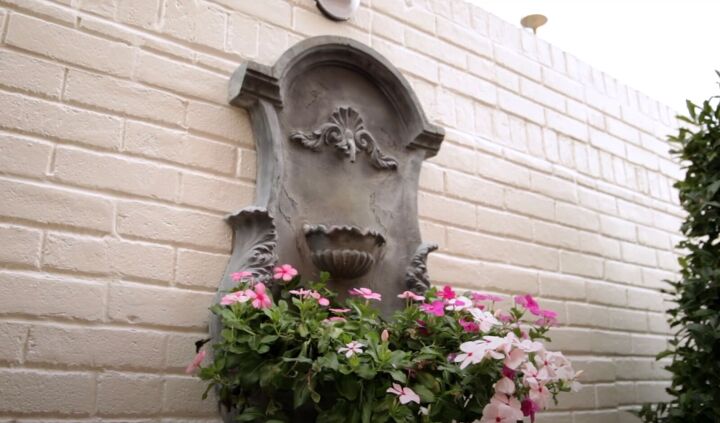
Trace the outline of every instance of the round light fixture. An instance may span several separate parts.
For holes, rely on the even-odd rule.
[[[548,19],[547,17],[541,14],[532,14],[522,18],[520,22],[523,27],[532,29],[534,34],[537,32],[537,29],[547,23]]]
[[[316,0],[316,4],[326,17],[338,21],[345,21],[351,18],[353,14],[360,4],[360,0]]]

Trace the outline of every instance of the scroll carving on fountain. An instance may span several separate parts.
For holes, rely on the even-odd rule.
[[[249,110],[257,149],[257,183],[255,204],[229,217],[235,232],[233,253],[217,295],[234,286],[230,274],[242,270],[251,271],[255,277],[270,282],[272,268],[278,263],[291,263],[304,277],[313,278],[324,270],[332,274],[329,286],[342,296],[352,287],[367,287],[383,295],[382,312],[388,314],[405,304],[396,295],[409,288],[420,293],[429,287],[426,258],[438,246],[421,242],[417,212],[417,195],[420,170],[424,160],[437,154],[444,136],[442,128],[429,123],[410,85],[390,62],[370,48],[356,41],[339,37],[324,36],[305,40],[285,52],[272,68],[252,62],[242,65],[230,80],[230,103]]]

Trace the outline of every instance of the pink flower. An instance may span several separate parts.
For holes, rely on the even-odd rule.
[[[314,290],[301,289],[291,290],[288,292],[293,295],[296,295],[304,299],[307,298],[312,298],[316,300],[320,306],[328,306],[330,303],[329,299],[325,298],[318,292]]]
[[[522,411],[518,408],[507,405],[499,401],[492,401],[484,407],[482,417],[479,423],[515,423],[523,418]]]
[[[248,290],[247,294],[252,301],[252,306],[257,309],[261,309],[268,308],[272,306],[272,301],[266,292],[266,286],[262,283],[258,283],[252,290]]]
[[[530,416],[531,423],[534,423],[535,419],[535,413],[540,410],[537,404],[530,399],[526,397],[521,404],[521,409],[524,416]]]
[[[198,369],[205,358],[207,353],[205,350],[200,350],[197,354],[193,359],[189,365],[187,367],[185,371],[188,375],[192,373]]]
[[[405,291],[397,296],[399,297],[397,298],[410,299],[408,300],[419,301],[424,301],[426,297],[417,294],[411,291]]]
[[[349,294],[353,296],[359,296],[367,300],[374,300],[381,301],[381,294],[374,292],[367,288],[354,288],[349,290]]]
[[[306,298],[311,295],[312,291],[301,288],[301,289],[294,290],[290,290],[289,293],[293,295],[296,295],[302,298]]]
[[[547,408],[551,395],[550,391],[545,387],[543,383],[537,383],[530,386],[529,397],[541,410]]]
[[[508,395],[512,395],[515,391],[515,383],[510,379],[506,377],[502,377],[495,385],[495,392],[504,394]]]
[[[473,293],[471,296],[472,300],[476,302],[484,301],[499,302],[504,300],[504,298],[500,296],[489,294]]]
[[[499,313],[496,313],[496,316],[499,321],[503,323],[508,323],[512,322],[513,318],[512,316],[506,313],[501,312],[497,312]]]
[[[422,304],[420,308],[427,313],[432,314],[439,317],[444,316],[445,312],[445,306],[443,301],[437,300],[429,304]]]
[[[289,264],[285,264],[274,268],[274,279],[280,279],[287,282],[292,280],[299,272]]]
[[[519,348],[515,348],[509,352],[503,362],[505,367],[512,369],[517,369],[522,363],[526,358],[526,354],[523,350]]]
[[[393,383],[392,387],[388,388],[386,392],[394,394],[398,396],[401,404],[406,404],[410,402],[414,402],[420,405],[420,398],[411,388],[407,387],[403,387],[397,383]]]
[[[450,286],[446,285],[447,286],[444,286],[442,291],[438,292],[437,296],[446,300],[454,299],[456,297],[456,293],[455,292]]]
[[[245,278],[251,277],[253,276],[252,272],[246,271],[242,271],[238,272],[231,273],[231,277],[234,282],[236,282],[240,281]]]
[[[246,290],[242,290],[228,294],[222,297],[220,304],[226,306],[231,305],[237,303],[242,303],[247,302],[250,298]]]
[[[341,314],[346,313],[351,311],[351,309],[347,308],[329,308],[328,310],[334,313]]]
[[[344,322],[346,321],[346,319],[342,317],[337,316],[333,316],[323,320],[323,323],[327,323]]]
[[[351,342],[346,344],[346,346],[338,349],[338,353],[345,353],[345,356],[348,358],[356,354],[359,354],[363,352],[363,344],[359,342],[355,341],[351,341]]]
[[[515,303],[524,307],[537,316],[540,312],[540,308],[538,302],[529,294],[522,296],[518,296],[514,297]]]
[[[460,311],[470,307],[472,304],[470,299],[466,297],[462,296],[457,297],[446,301],[447,307],[446,305],[446,310],[455,311]]]
[[[538,311],[541,318],[536,321],[536,324],[542,326],[552,326],[557,323],[557,319],[558,313],[552,310],[542,309]]]
[[[389,333],[386,328],[381,333],[381,337],[382,342],[388,342],[389,338]]]

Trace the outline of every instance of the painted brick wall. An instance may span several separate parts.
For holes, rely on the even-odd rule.
[[[247,112],[225,104],[227,78],[240,62],[250,59],[270,65],[288,47],[309,35],[338,34],[358,39],[387,55],[409,78],[431,119],[447,128],[447,138],[440,154],[423,168],[420,201],[423,236],[442,245],[429,261],[434,281],[502,293],[527,292],[541,296],[543,305],[560,310],[561,326],[554,330],[555,346],[569,352],[584,372],[585,387],[541,421],[565,423],[631,421],[624,408],[663,397],[665,373],[651,357],[665,346],[666,327],[660,281],[673,275],[681,211],[671,184],[681,173],[669,158],[664,137],[675,124],[672,111],[549,44],[459,0],[366,0],[351,22],[339,25],[322,18],[309,0],[0,0],[0,421],[217,421],[214,404],[199,400],[203,385],[182,373],[193,353],[192,342],[205,334],[210,300],[229,256],[231,233],[222,216],[252,202],[256,160]]]

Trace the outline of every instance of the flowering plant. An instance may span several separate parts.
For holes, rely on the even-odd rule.
[[[531,295],[517,296],[505,312],[496,305],[510,300],[498,296],[476,293],[459,294],[448,286],[440,290],[434,288],[422,295],[408,291],[400,294],[407,306],[386,321],[372,305],[382,300],[381,295],[366,288],[351,289],[344,303],[338,303],[336,294],[326,288],[328,274],[323,274],[320,281],[302,285],[295,269],[286,265],[276,269],[274,293],[245,273],[234,274],[239,285],[212,308],[224,326],[212,349],[213,360],[202,367],[206,351],[202,348],[188,368],[188,372],[199,370],[199,377],[209,382],[208,389],[216,388],[220,402],[236,413],[238,421],[278,422],[286,421],[349,422],[517,422],[527,417],[533,422],[536,412],[547,407],[559,392],[573,390],[577,376],[570,363],[561,353],[546,350],[542,342],[556,317],[554,312],[542,309]]]

